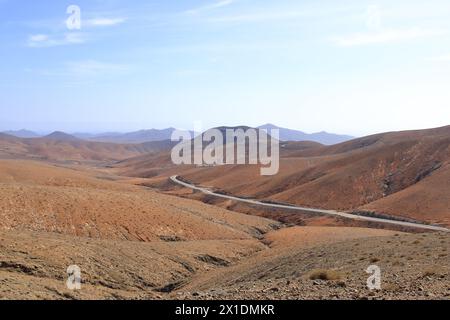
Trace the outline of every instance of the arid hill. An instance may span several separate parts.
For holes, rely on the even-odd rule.
[[[4,134],[0,134],[0,158],[22,158],[58,161],[99,161],[104,162],[122,160],[144,154],[148,154],[170,149],[171,145],[170,141],[151,142],[140,144],[121,144],[85,141],[70,135],[60,132],[55,132],[45,137],[39,138],[19,138]]]
[[[0,299],[208,299],[215,298],[238,299],[321,299],[325,298],[356,299],[378,298],[383,299],[423,299],[444,298],[448,296],[447,287],[449,283],[448,256],[448,236],[440,234],[408,235],[389,231],[352,228],[319,228],[297,227],[271,232],[261,239],[188,241],[169,242],[157,241],[147,243],[131,241],[103,240],[44,232],[12,231],[0,231]],[[366,267],[376,263],[383,271],[382,290],[371,292],[366,287]],[[67,279],[66,268],[71,265],[80,266],[82,273],[82,291],[71,291],[64,285]]]
[[[7,229],[54,232],[62,234],[95,238],[141,241],[152,241],[164,239],[185,240],[230,239],[248,239],[277,225],[273,221],[236,213],[206,205],[196,201],[178,198],[160,194],[153,191],[116,181],[111,177],[95,176],[91,173],[26,161],[0,161],[0,228]]]
[[[281,145],[281,155],[280,172],[275,176],[266,177],[260,176],[258,166],[222,166],[197,168],[190,166],[178,167],[170,166],[170,157],[166,154],[158,158],[143,156],[125,161],[118,166],[118,172],[128,176],[155,177],[166,177],[173,174],[178,174],[189,181],[237,195],[319,208],[353,211],[371,211],[446,225],[450,225],[450,182],[448,178],[450,167],[450,126],[441,128],[413,131],[385,133],[353,140],[332,146],[325,146],[309,143],[308,147],[303,143],[296,144],[288,143]]]
[[[309,134],[301,131],[284,128],[282,128],[272,124],[266,124],[257,128],[264,129],[268,131],[274,129],[278,129],[280,134],[280,139],[283,141],[311,141],[327,145],[331,145],[354,139],[355,138],[347,135],[343,135],[333,134],[325,132],[320,132]]]
[[[265,250],[265,246],[256,239],[229,240],[185,241],[172,242],[156,241],[149,243],[130,241],[103,240],[45,232],[11,231],[0,230],[0,299],[149,299],[161,299],[166,297],[167,292],[187,284],[193,276],[235,264],[261,250]],[[67,274],[66,270],[70,265],[76,265],[81,268],[82,288],[79,292],[70,290],[66,287]]]
[[[27,160],[0,160],[0,299],[82,299],[169,298],[168,294],[187,285],[197,276],[239,264],[258,253],[265,251],[267,256],[278,253],[284,242],[296,230],[279,233],[270,232],[284,227],[280,222],[230,211],[196,201],[162,194],[146,188],[133,185],[122,177],[107,174],[94,168],[80,167],[70,167]],[[301,247],[350,239],[389,235],[390,231],[362,229],[337,229],[322,229],[322,236],[314,237],[315,231],[310,231],[306,237],[297,237],[290,245]],[[77,265],[82,269],[83,287],[82,291],[71,291],[65,286],[66,270],[69,265]]]
[[[189,285],[176,291],[172,297],[187,299],[258,299],[266,300],[275,299],[347,299],[351,300],[370,299],[413,299],[448,299],[450,295],[448,289],[450,282],[450,259],[449,254],[450,238],[445,234],[433,234],[413,235],[397,234],[393,235],[357,237],[331,241],[327,243],[327,236],[330,228],[309,231],[307,227],[287,231],[296,234],[301,238],[303,233],[316,234],[315,239],[324,239],[322,243],[301,244],[302,239],[290,245],[277,249],[277,242],[272,243],[275,247],[273,252],[262,251],[241,263],[226,269],[219,270],[203,275],[196,276]],[[379,266],[381,273],[381,290],[368,290],[367,281],[370,275],[366,271],[369,266]],[[344,229],[336,233],[339,239],[339,233],[345,233]],[[280,232],[286,233],[286,229]],[[351,232],[356,230],[346,230]]]
[[[449,136],[445,129],[412,134],[387,134],[330,147],[310,142],[282,142],[281,173],[273,178],[260,177],[258,166],[176,167],[170,161],[170,147],[167,142],[148,145],[126,145],[88,142],[56,134],[51,138],[22,139],[0,133],[0,193],[0,299],[208,299],[212,298],[253,299],[319,299],[324,298],[357,299],[377,298],[428,299],[448,297],[449,273],[448,234],[406,234],[395,231],[360,228],[354,226],[324,227],[323,217],[313,221],[321,227],[293,227],[289,224],[262,217],[257,211],[249,215],[226,209],[239,207],[233,204],[208,205],[194,199],[209,200],[167,182],[168,175],[179,174],[192,181],[237,194],[324,207],[346,207],[411,217],[418,220],[448,224]],[[366,268],[372,264],[380,265],[383,273],[383,289],[372,293],[366,287]],[[82,270],[82,291],[72,291],[66,287],[67,268],[77,264]],[[140,156],[126,159],[132,153]],[[367,201],[368,194],[377,195]]]
[[[40,137],[40,135],[32,131],[24,129],[20,129],[22,130],[13,131],[15,130],[3,132],[5,134],[21,138],[35,138]]]

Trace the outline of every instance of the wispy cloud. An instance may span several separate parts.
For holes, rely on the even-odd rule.
[[[382,44],[395,43],[419,39],[444,35],[449,33],[449,31],[444,29],[426,29],[415,27],[417,28],[405,29],[386,29],[378,31],[358,33],[342,36],[332,38],[332,40],[337,46],[347,47]]]
[[[96,77],[106,76],[110,79],[117,75],[121,76],[127,73],[132,69],[130,65],[121,64],[108,62],[104,62],[96,60],[82,60],[78,61],[72,61],[66,62],[52,69],[32,69],[28,68],[24,71],[38,74],[42,76],[51,77],[57,77],[65,80],[76,81],[84,81],[87,79],[91,80]]]
[[[51,47],[79,44],[86,42],[86,38],[84,34],[77,32],[71,33],[66,33],[60,36],[51,36],[47,34],[33,34],[28,37],[27,46],[34,48]]]
[[[88,19],[81,19],[81,29],[78,31],[71,31],[67,29],[66,20],[50,20],[30,21],[26,24],[34,29],[44,30],[45,28],[46,31],[29,35],[26,43],[28,47],[37,48],[53,47],[69,45],[82,44],[88,41],[86,30],[92,33],[95,28],[116,26],[122,24],[128,20],[124,17],[106,17],[106,15],[97,14],[95,15],[90,15]]]
[[[33,35],[29,36],[29,39],[30,43],[35,43],[35,44],[39,43],[43,43],[49,41],[49,36],[44,34],[35,34],[37,35]]]
[[[352,8],[344,7],[339,7],[319,8],[315,6],[296,6],[292,8],[287,8],[273,9],[261,7],[262,9],[218,15],[204,19],[208,22],[225,23],[259,23],[283,21],[308,18],[309,19],[330,19],[331,16],[342,15],[349,12]]]
[[[123,23],[128,19],[124,18],[95,18],[93,19],[85,20],[82,22],[83,26],[92,27],[103,27],[114,26],[119,25]]]
[[[235,0],[222,0],[218,1],[209,5],[207,5],[195,8],[185,11],[186,14],[198,14],[202,12],[211,10],[224,7],[231,5],[237,1]]]
[[[82,61],[74,61],[66,63],[66,69],[65,71],[67,75],[76,76],[90,76],[108,75],[117,74],[122,74],[130,70],[130,66],[126,65],[110,63],[102,62],[94,60],[84,60]]]
[[[218,17],[214,17],[207,20],[210,22],[219,22],[217,23],[224,22],[224,23],[231,22],[229,23],[238,22],[251,22],[270,21],[283,20],[296,19],[302,17],[308,16],[308,13],[301,11],[287,11],[283,12],[267,12],[253,13],[237,15],[233,15]]]
[[[445,55],[433,57],[429,58],[428,60],[435,62],[450,62],[450,54],[446,55]]]

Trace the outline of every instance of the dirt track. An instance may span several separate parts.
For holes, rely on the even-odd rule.
[[[380,223],[397,225],[405,227],[436,231],[445,232],[450,232],[450,229],[441,227],[423,224],[406,222],[400,221],[354,215],[348,213],[331,210],[316,209],[296,206],[268,203],[256,200],[249,199],[245,199],[237,197],[213,192],[213,191],[184,182],[178,179],[178,176],[169,177],[173,182],[188,188],[199,191],[208,195],[230,200],[261,206],[280,209],[294,210],[337,216],[349,219],[367,221]]]

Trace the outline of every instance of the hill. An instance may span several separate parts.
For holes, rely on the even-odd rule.
[[[153,142],[141,144],[120,144],[85,141],[68,134],[61,132],[55,132],[47,136],[40,138],[24,139],[2,134],[0,134],[0,157],[7,158],[27,158],[58,161],[94,161],[103,162],[123,160],[129,158],[170,149],[173,144],[169,141]]]
[[[13,131],[7,131],[3,133],[14,136],[20,138],[37,138],[42,136],[32,131],[27,130],[25,129],[21,129],[23,130]]]
[[[250,239],[255,232],[254,227],[263,230],[271,227],[272,221],[249,216],[236,214],[191,200],[186,200],[163,195],[138,187],[121,183],[119,177],[117,183],[112,176],[106,179],[96,178],[101,174],[46,165],[35,162],[17,161],[0,161],[0,211],[2,215],[0,228],[36,231],[43,231],[103,239],[113,239],[143,241],[152,241],[164,238],[172,238],[188,240],[213,239]]]
[[[101,169],[97,167],[57,165],[34,161],[13,159],[0,162],[0,299],[191,299],[230,298],[311,299],[330,298],[357,299],[374,297],[382,299],[395,297],[400,299],[445,297],[449,281],[447,235],[439,234],[409,235],[392,231],[360,228],[292,227],[272,220],[235,212],[193,200],[162,193],[142,186],[153,179],[132,179],[112,174],[116,169]],[[383,290],[373,294],[364,286],[367,275],[364,270],[372,263],[380,265],[387,274],[383,279]],[[65,285],[65,269],[74,263],[82,269],[82,291],[70,291]],[[13,142],[22,140],[12,137]]]
[[[379,300],[410,300],[441,299],[447,295],[446,291],[450,281],[450,274],[448,250],[450,238],[444,234],[426,234],[422,235],[388,234],[378,238],[375,233],[361,238],[349,236],[338,241],[306,245],[296,242],[269,254],[264,250],[239,264],[228,268],[197,276],[188,286],[179,289],[171,295],[175,299],[206,299],[227,300],[231,299],[270,300],[276,299],[315,300],[331,299],[350,300],[374,299]],[[382,269],[381,290],[371,291],[366,287],[369,275],[366,271],[368,267],[375,264]],[[300,229],[289,231],[302,237],[308,234],[320,238],[328,233],[330,228],[314,230]],[[350,228],[350,233],[359,231]],[[337,230],[337,234],[346,230]]]
[[[91,137],[88,139],[92,141],[104,142],[119,143],[123,143],[127,144],[130,143],[137,144],[141,143],[150,142],[164,141],[171,140],[172,133],[177,129],[174,128],[166,128],[168,129],[157,130],[159,129],[142,130],[134,132],[126,133],[121,134],[121,133],[102,134]]]
[[[57,131],[54,132],[42,138],[45,139],[50,140],[65,141],[79,141],[80,139],[74,136],[63,132]]]
[[[156,178],[177,174],[191,182],[240,196],[295,204],[309,207],[367,213],[389,214],[397,217],[419,219],[426,222],[450,225],[450,188],[448,174],[450,163],[450,126],[436,129],[387,133],[356,139],[333,146],[309,145],[310,146],[288,144],[281,148],[280,173],[272,177],[260,176],[258,166],[240,166],[236,165],[198,168],[190,166],[178,167],[161,164],[161,157],[158,166],[152,166],[152,158],[145,156],[123,162],[117,169],[127,175],[140,176],[151,171]]]
[[[326,145],[331,145],[336,144],[350,140],[354,139],[354,137],[346,135],[340,135],[328,133],[323,131],[316,133],[308,134],[301,131],[284,128],[279,127],[272,124],[267,124],[257,128],[262,129],[266,129],[269,133],[271,129],[276,129],[280,130],[280,140],[285,141],[311,141]]]
[[[195,275],[233,264],[266,248],[260,241],[263,234],[281,226],[278,222],[233,212],[191,200],[161,194],[143,187],[132,186],[125,179],[90,168],[75,167],[64,167],[26,160],[0,160],[0,271],[0,299],[91,299],[160,298],[167,292],[186,283]],[[75,263],[82,268],[83,290],[76,292],[67,289],[62,278],[67,267]]]

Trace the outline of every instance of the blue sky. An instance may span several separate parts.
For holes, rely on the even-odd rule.
[[[387,1],[343,0],[257,0],[164,1],[112,0],[55,1],[51,0],[0,0],[0,130],[27,128],[38,131],[126,131],[145,128],[172,126],[191,129],[195,121],[202,121],[204,128],[219,125],[258,125],[269,122],[309,132],[323,131],[360,135],[385,131],[433,127],[450,124],[450,2],[446,0],[391,0]],[[81,30],[67,30],[67,7],[72,4],[81,7]]]

